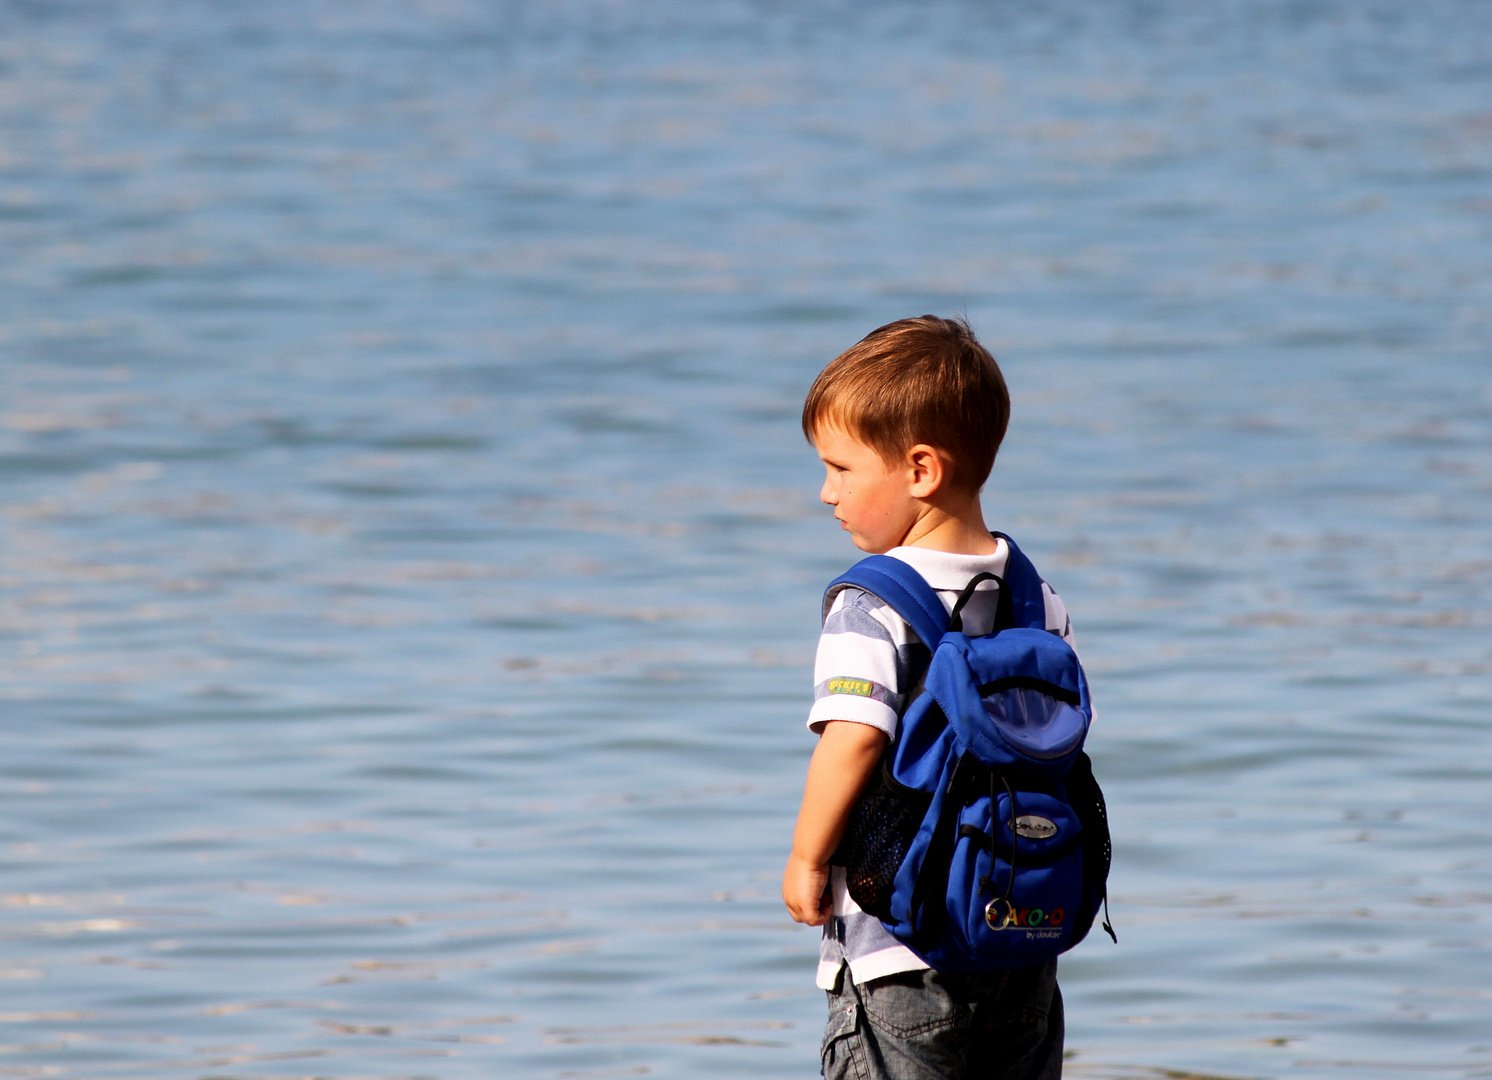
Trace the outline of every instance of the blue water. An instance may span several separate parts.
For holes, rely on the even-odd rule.
[[[1467,2],[971,3],[522,2],[15,2],[0,5],[0,793],[0,1076],[55,1077],[761,1078],[813,1076],[824,1005],[812,985],[816,933],[789,923],[776,892],[811,739],[804,729],[820,588],[856,555],[816,497],[820,469],[795,427],[802,394],[821,365],[872,327],[905,314],[964,311],[999,356],[1014,394],[1014,423],[985,497],[990,523],[1015,534],[1069,604],[1100,714],[1090,745],[1115,818],[1114,945],[1094,938],[1062,962],[1073,1078],[1492,1076],[1492,12]]]

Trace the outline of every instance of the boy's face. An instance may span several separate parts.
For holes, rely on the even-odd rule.
[[[826,426],[816,431],[813,442],[826,468],[826,477],[820,496],[823,502],[835,508],[835,515],[858,548],[869,553],[882,553],[903,543],[925,506],[911,493],[917,480],[917,471],[910,462],[904,468],[888,464],[877,451],[835,426]]]

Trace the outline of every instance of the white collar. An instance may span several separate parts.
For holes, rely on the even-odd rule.
[[[922,547],[902,546],[891,549],[885,553],[910,565],[936,590],[962,590],[974,576],[980,573],[993,573],[1003,577],[1009,553],[1009,545],[1003,538],[996,538],[997,550],[989,554],[969,554],[940,551]],[[994,582],[981,583],[980,589],[994,588]]]

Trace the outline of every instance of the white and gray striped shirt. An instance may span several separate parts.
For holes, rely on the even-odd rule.
[[[827,722],[836,720],[863,723],[884,731],[894,742],[905,694],[918,679],[929,658],[929,651],[904,620],[878,599],[860,589],[847,586],[832,598],[819,643],[815,666],[815,699],[807,723],[818,734]],[[844,868],[832,867],[833,917],[825,927],[821,944],[817,986],[834,990],[846,963],[855,983],[929,966],[909,949],[897,941],[874,916],[863,912],[846,891]],[[900,546],[885,553],[917,569],[950,611],[959,593],[979,572],[1003,575],[1009,547],[1002,538],[994,554],[968,555]],[[991,631],[997,608],[998,584],[989,580],[981,584],[963,611],[965,631],[974,637]],[[1072,644],[1071,625],[1061,599],[1043,582],[1047,629]]]

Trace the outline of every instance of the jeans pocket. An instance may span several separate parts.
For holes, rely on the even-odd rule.
[[[867,1020],[874,1028],[899,1039],[907,1039],[968,1025],[970,1009],[944,988],[938,974],[928,969],[895,975],[873,981],[860,987]]]
[[[858,1032],[860,1016],[858,1002],[850,995],[830,993],[829,998],[829,1014],[821,1046],[821,1072],[826,1080],[860,1080],[864,1072],[854,1064],[854,1042]]]

